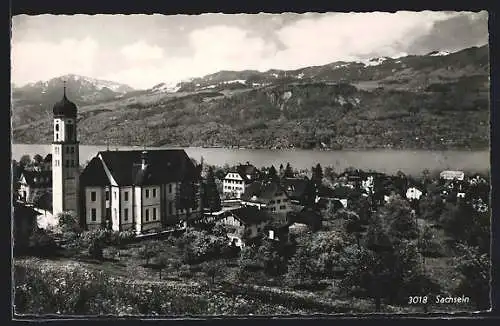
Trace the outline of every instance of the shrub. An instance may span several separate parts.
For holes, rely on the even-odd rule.
[[[46,257],[50,256],[55,255],[58,249],[58,246],[52,236],[48,234],[45,230],[41,229],[37,229],[31,236],[29,240],[29,248],[30,252],[37,256],[41,256]]]
[[[95,259],[99,259],[99,260],[103,259],[103,249],[100,241],[96,239],[95,239],[93,240],[92,240],[89,246],[88,250],[90,257],[94,258]]]

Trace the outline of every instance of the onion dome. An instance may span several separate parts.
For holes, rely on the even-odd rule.
[[[53,106],[53,113],[54,117],[59,117],[76,118],[77,114],[77,108],[76,104],[70,101],[66,96],[66,87],[64,84],[64,89],[63,98]]]

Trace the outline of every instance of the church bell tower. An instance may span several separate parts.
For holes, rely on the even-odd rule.
[[[53,215],[68,211],[73,211],[78,217],[79,209],[79,201],[78,197],[79,191],[79,142],[77,138],[77,107],[73,102],[69,101],[66,95],[66,83],[64,83],[63,98],[53,106],[53,124],[52,161],[52,179]]]

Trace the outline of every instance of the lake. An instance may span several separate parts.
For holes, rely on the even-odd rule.
[[[333,166],[336,172],[342,171],[346,168],[351,167],[393,174],[399,170],[405,173],[414,175],[419,174],[425,169],[436,171],[451,169],[463,170],[469,172],[484,172],[490,170],[490,154],[488,150],[472,151],[461,151],[455,150],[439,151],[417,150],[387,150],[383,149],[371,150],[350,151],[346,150],[338,151],[301,150],[297,149],[290,150],[242,149],[187,147],[185,149],[188,155],[199,162],[202,156],[206,163],[221,166],[227,163],[231,165],[248,162],[258,167],[274,165],[277,169],[281,163],[285,166],[288,161],[296,169],[309,169],[318,163],[324,166]],[[44,156],[51,152],[51,144],[12,144],[12,158],[18,160],[23,155],[27,154],[33,157],[36,153]],[[93,145],[80,145],[80,164],[84,164],[100,151],[105,151],[108,147]],[[109,146],[110,150],[140,150],[144,147],[132,146]],[[160,149],[156,147],[147,149]]]

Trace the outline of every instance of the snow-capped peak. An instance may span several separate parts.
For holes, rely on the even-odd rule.
[[[150,91],[154,93],[166,93],[177,92],[180,88],[179,84],[174,82],[163,82],[161,83],[156,85],[151,88]]]
[[[381,64],[387,60],[389,58],[385,57],[380,57],[378,58],[373,58],[368,60],[364,62],[363,63],[367,66],[376,66]]]
[[[101,90],[104,88],[107,88],[114,92],[121,93],[125,93],[133,89],[127,85],[122,84],[115,82],[104,80],[83,76],[72,74],[67,75],[60,77],[65,80],[72,79],[73,81],[77,81],[81,83],[87,83],[93,85],[96,89]]]

